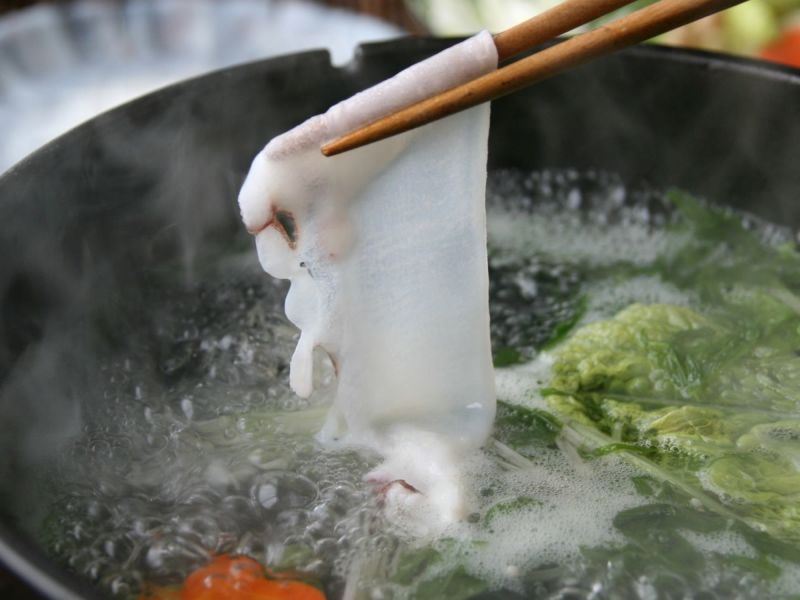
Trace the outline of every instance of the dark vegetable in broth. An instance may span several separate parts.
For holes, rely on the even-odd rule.
[[[800,263],[791,233],[740,214],[710,207],[686,195],[629,188],[611,174],[560,172],[490,174],[488,196],[491,330],[500,402],[492,441],[470,464],[467,488],[473,513],[436,538],[411,536],[383,519],[380,493],[362,481],[379,457],[353,450],[326,451],[313,439],[325,416],[325,398],[299,399],[288,390],[286,372],[295,334],[280,308],[284,287],[263,276],[248,248],[208,265],[195,290],[153,289],[167,299],[152,331],[141,333],[137,352],[104,365],[107,411],[96,415],[48,481],[51,504],[40,531],[57,559],[118,597],[136,597],[147,586],[180,586],[188,575],[220,555],[248,555],[275,574],[321,588],[329,598],[443,598],[498,597],[587,598],[787,598],[800,591],[798,500],[800,496],[800,357]]]

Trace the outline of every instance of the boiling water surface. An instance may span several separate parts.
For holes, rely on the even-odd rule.
[[[83,432],[47,477],[53,500],[41,528],[41,537],[58,560],[119,598],[137,597],[145,585],[175,585],[218,554],[242,554],[323,588],[328,597],[369,598],[515,598],[774,598],[800,591],[800,572],[790,524],[749,516],[742,502],[715,485],[708,449],[674,470],[656,441],[635,438],[621,423],[617,432],[590,414],[574,422],[555,405],[550,385],[560,377],[558,348],[586,325],[611,318],[631,304],[666,304],[677,309],[714,312],[708,287],[668,266],[701,230],[674,226],[685,219],[661,192],[630,189],[611,174],[563,172],[490,174],[488,197],[492,333],[500,406],[494,439],[470,460],[468,487],[471,517],[435,537],[415,535],[413,524],[384,517],[381,492],[362,482],[379,457],[356,449],[326,450],[315,441],[330,397],[331,370],[320,369],[319,393],[303,401],[288,389],[288,362],[298,334],[282,315],[285,287],[262,273],[249,247],[210,264],[193,290],[160,290],[154,330],[133,342],[125,356],[110,357],[104,364],[103,410],[90,412]],[[738,215],[732,221],[768,251],[791,244],[791,234]],[[795,412],[791,401],[747,424],[789,423]],[[784,425],[780,456],[800,456],[794,425]],[[722,232],[716,261],[735,266]],[[800,496],[800,482],[783,479],[783,494]]]

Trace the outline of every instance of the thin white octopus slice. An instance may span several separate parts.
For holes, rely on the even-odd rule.
[[[324,348],[337,370],[336,397],[320,438],[325,441],[370,446],[386,459],[369,478],[391,489],[393,481],[403,482],[387,495],[402,510],[427,511],[440,523],[464,517],[461,464],[463,457],[478,448],[489,435],[496,408],[489,331],[485,193],[489,105],[477,107],[408,133],[332,158],[324,158],[318,149],[325,142],[392,111],[497,68],[497,54],[490,34],[483,32],[339,104],[271,141],[256,157],[238,198],[247,230],[255,235],[259,260],[266,273],[292,281],[285,305],[287,317],[302,331],[290,365],[290,385],[297,394],[306,398],[313,392],[314,348]]]

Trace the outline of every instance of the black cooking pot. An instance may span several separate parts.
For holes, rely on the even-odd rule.
[[[99,595],[50,559],[31,535],[42,515],[38,501],[42,475],[94,411],[105,410],[96,358],[125,350],[129,332],[149,330],[160,303],[152,283],[166,280],[164,265],[183,265],[179,272],[169,270],[171,285],[191,287],[195,267],[225,246],[248,242],[238,219],[235,195],[252,158],[266,140],[348,96],[449,45],[447,40],[409,39],[365,46],[351,65],[335,69],[324,52],[302,53],[228,69],[167,88],[100,116],[44,147],[0,178],[0,560],[43,593],[58,600]],[[603,59],[493,103],[489,167],[602,169],[620,174],[626,182],[663,188],[673,186],[792,227],[800,226],[800,73],[791,69],[706,53],[642,46]]]

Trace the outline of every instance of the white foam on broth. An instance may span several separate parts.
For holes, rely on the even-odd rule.
[[[637,471],[617,457],[589,463],[573,461],[559,449],[539,451],[529,468],[502,472],[486,459],[481,467],[476,460],[471,472],[485,486],[490,482],[496,482],[493,487],[502,492],[483,499],[483,516],[500,503],[511,503],[520,498],[532,500],[524,508],[497,514],[492,519],[487,536],[485,523],[475,530],[463,525],[448,532],[464,541],[481,539],[485,544],[471,552],[466,557],[470,570],[489,580],[513,589],[520,586],[514,574],[549,564],[563,564],[580,559],[581,548],[619,542],[624,539],[611,523],[618,512],[643,504],[642,499],[635,491],[630,479]]]

